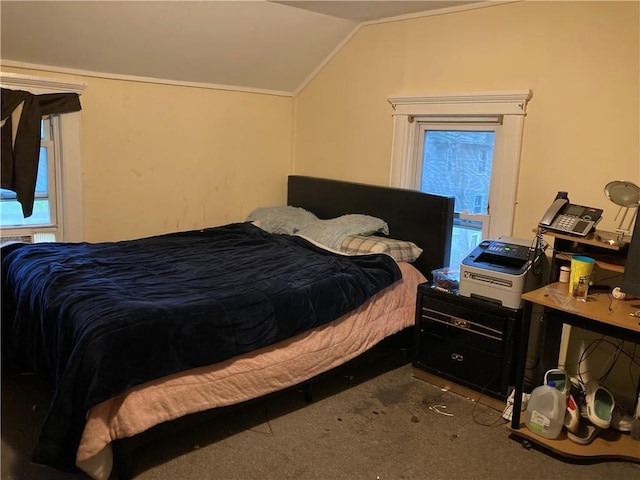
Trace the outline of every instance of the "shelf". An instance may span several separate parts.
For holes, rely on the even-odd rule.
[[[598,267],[602,269],[619,273],[624,273],[625,267],[626,266],[615,263],[612,263],[609,261],[599,259],[595,259]],[[572,254],[562,253],[557,253],[556,258],[570,262],[572,257]]]
[[[604,241],[598,240],[598,235],[614,235],[612,232],[597,231],[585,237],[578,237],[550,230],[545,230],[538,227],[534,231],[556,238],[554,249],[553,259],[558,259],[566,262],[570,262],[573,255],[584,255],[595,259],[597,266],[602,269],[618,273],[623,273],[625,268],[626,250],[627,245],[613,245]],[[556,274],[553,280],[557,279],[557,270]]]
[[[640,441],[632,439],[628,433],[623,433],[611,428],[604,430],[588,445],[581,445],[569,440],[564,429],[557,439],[550,439],[534,434],[522,423],[519,429],[514,429],[507,423],[507,428],[515,435],[523,438],[559,454],[569,457],[580,459],[622,460],[640,463]]]
[[[546,230],[538,228],[533,231],[536,232],[541,232],[542,234],[574,242],[598,247],[614,251],[618,251],[622,249],[620,245],[613,245],[597,239],[597,234],[603,234],[616,235],[612,232],[598,231],[590,234],[585,237],[574,236],[550,230]]]

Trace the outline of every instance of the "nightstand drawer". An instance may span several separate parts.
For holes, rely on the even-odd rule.
[[[499,338],[501,338],[507,323],[507,319],[504,312],[498,310],[502,308],[489,303],[476,300],[470,303],[468,298],[450,295],[451,298],[442,299],[429,295],[423,294],[420,303],[422,312],[426,310],[440,312],[455,317],[462,318],[474,324],[481,326],[481,330],[485,333],[490,333]],[[487,303],[479,306],[478,302]],[[424,316],[426,313],[420,313]]]
[[[427,331],[450,340],[480,348],[498,355],[502,354],[503,348],[503,331],[487,325],[485,321],[477,315],[470,315],[467,311],[465,316],[457,316],[432,309],[431,303],[428,305],[422,305],[421,314],[418,327],[422,331]],[[504,324],[504,319],[502,319],[502,324]]]
[[[432,334],[421,332],[420,337],[420,347],[414,365],[440,376],[446,377],[465,385],[481,390],[506,396],[506,385],[502,377],[504,372],[502,362],[504,358],[500,355],[496,355],[467,344],[458,342]]]

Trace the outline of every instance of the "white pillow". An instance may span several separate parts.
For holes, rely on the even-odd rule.
[[[309,224],[318,220],[314,214],[300,207],[284,206],[278,206],[274,207],[261,207],[256,209],[248,215],[246,221],[252,222],[257,226],[268,232],[276,234],[288,234],[292,235]]]
[[[333,219],[325,220],[317,220],[309,224],[298,232],[299,235],[310,238],[335,250],[340,250],[342,244],[345,238],[351,235],[371,235],[375,233],[389,234],[389,230],[386,222],[379,218],[361,214],[348,214]]]

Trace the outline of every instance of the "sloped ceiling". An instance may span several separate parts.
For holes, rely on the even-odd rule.
[[[84,74],[104,74],[111,77],[165,81],[262,91],[287,95],[294,94],[361,24],[406,15],[447,11],[478,6],[480,1],[259,1],[240,0],[232,1],[17,1],[1,0],[0,5],[1,36],[0,53],[3,64],[9,66],[47,66],[59,71]]]

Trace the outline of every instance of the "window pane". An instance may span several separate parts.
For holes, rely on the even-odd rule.
[[[432,194],[455,196],[455,211],[482,214],[486,214],[488,202],[495,133],[491,131],[471,131],[431,130],[425,132],[420,190]]]
[[[482,226],[481,222],[462,220],[459,218],[454,218],[454,224],[452,234],[452,240],[449,266],[453,268],[459,268],[462,261],[482,240]]]
[[[48,149],[44,147],[40,147],[40,152],[37,177],[36,182],[36,188],[35,192],[37,197],[44,196],[48,196]]]
[[[424,136],[420,190],[431,194],[451,196],[455,198],[455,214],[449,267],[458,268],[461,262],[482,240],[482,223],[478,221],[461,220],[457,214],[462,212],[466,213],[486,215],[488,204],[495,135],[495,131],[426,130]]]
[[[25,219],[22,212],[22,207],[16,198],[16,194],[10,190],[0,189],[0,226],[5,227],[25,225],[46,225],[51,223],[50,209],[48,191],[48,162],[47,147],[41,147],[40,153],[36,183],[35,202],[34,200],[33,214],[29,217]]]

